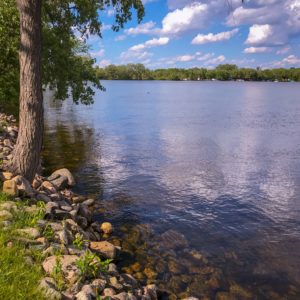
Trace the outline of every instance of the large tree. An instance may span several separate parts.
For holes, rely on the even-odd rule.
[[[109,7],[113,8],[115,12],[115,22],[112,26],[113,30],[118,31],[132,16],[133,11],[136,11],[138,21],[141,21],[144,15],[144,10],[141,0],[77,0],[73,1],[65,0],[17,0],[17,5],[20,17],[19,21],[20,29],[20,46],[19,57],[20,83],[19,132],[12,164],[12,169],[15,173],[20,174],[32,182],[40,163],[40,154],[42,146],[43,128],[43,104],[42,83],[47,84],[56,90],[56,96],[60,98],[66,98],[70,89],[75,102],[91,103],[93,91],[88,82],[94,83],[96,87],[101,88],[97,73],[93,71],[93,60],[79,55],[87,51],[85,43],[87,37],[92,34],[98,34],[101,38],[101,13]],[[2,0],[10,4],[13,0]],[[76,38],[80,34],[80,39]]]

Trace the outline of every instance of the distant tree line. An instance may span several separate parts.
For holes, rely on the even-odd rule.
[[[283,68],[269,69],[264,69],[258,68],[254,69],[250,68],[240,68],[233,64],[223,64],[218,66],[214,69],[198,68],[192,68],[188,69],[176,68],[161,69],[151,70],[147,68],[142,64],[129,64],[125,65],[109,65],[104,68],[96,68],[98,76],[102,79],[111,80],[212,80],[214,79],[223,81],[232,80],[259,81],[280,81],[284,82],[291,81],[300,81],[300,68],[293,68],[287,69]]]

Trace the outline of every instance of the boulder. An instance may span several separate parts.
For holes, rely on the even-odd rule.
[[[24,229],[19,229],[15,232],[20,235],[25,236],[32,239],[36,239],[40,237],[40,233],[38,229],[34,228],[22,228]]]
[[[10,172],[1,172],[0,176],[1,180],[11,180],[13,178],[13,174]]]
[[[6,180],[5,182],[4,180],[3,187],[3,192],[9,195],[14,196],[18,196],[18,191],[19,193],[18,189],[17,184],[14,180]]]
[[[35,196],[35,192],[28,180],[26,179],[22,176],[18,175],[11,180],[14,180],[16,182],[17,186],[18,189],[20,193],[24,196],[33,197]]]
[[[42,290],[46,297],[46,299],[53,300],[61,300],[62,298],[62,297],[61,293],[57,291],[55,286],[55,282],[52,278],[48,277],[44,278],[43,278],[40,283],[39,288]]]
[[[57,179],[58,177],[62,177],[62,176],[67,178],[67,182],[69,186],[74,186],[75,184],[75,180],[73,176],[69,170],[65,168],[64,168],[57,170],[51,174],[47,179],[51,181]]]
[[[55,193],[57,192],[54,186],[51,182],[47,181],[45,181],[42,183],[42,187],[47,191],[50,193]]]
[[[115,246],[110,243],[106,241],[95,242],[93,241],[92,243],[91,241],[89,246],[91,250],[99,254],[105,258],[110,259],[114,259],[116,256],[116,250]]]
[[[59,176],[55,179],[50,181],[56,188],[57,190],[61,190],[67,187],[68,185],[68,178],[64,176]],[[48,179],[49,181],[49,178]]]
[[[68,282],[73,283],[78,279],[79,275],[79,271],[76,265],[76,261],[79,259],[78,256],[74,255],[63,255],[59,257],[55,256],[51,256],[45,259],[43,263],[42,264],[44,271],[48,274],[52,274],[53,270],[57,264],[60,264],[63,274],[65,278]]]

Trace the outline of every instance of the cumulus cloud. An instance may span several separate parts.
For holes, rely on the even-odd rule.
[[[144,43],[139,44],[131,47],[131,48],[128,49],[131,51],[138,51],[142,50],[146,48],[148,48],[165,45],[169,43],[169,38],[165,37],[161,37],[163,38],[156,38],[149,40]]]
[[[97,66],[102,67],[102,68],[107,66],[111,64],[111,61],[107,59],[104,59],[102,60],[96,64]]]
[[[249,34],[246,43],[253,46],[268,47],[268,46],[275,47],[285,45],[293,38],[300,35],[300,0],[253,0],[245,3],[245,5],[236,7],[227,18],[226,24],[229,26],[250,25]]]
[[[126,39],[126,35],[118,35],[115,39],[115,41],[122,41]]]
[[[282,48],[278,50],[277,50],[276,54],[281,55],[288,53],[291,49],[289,46],[287,46]]]
[[[215,34],[211,33],[205,35],[203,34],[199,34],[192,40],[192,44],[201,44],[217,42],[228,40],[232,38],[239,30],[237,28],[230,31],[223,32]]]
[[[156,29],[153,28],[155,27],[156,23],[152,21],[147,22],[142,24],[140,24],[135,27],[130,28],[125,30],[125,33],[129,35],[133,35],[133,36],[141,34],[155,34],[156,30]]]
[[[100,49],[99,51],[92,52],[90,53],[92,57],[96,57],[94,58],[98,57],[102,57],[104,55],[105,51],[104,49]]]
[[[272,48],[268,47],[249,47],[244,49],[244,53],[250,54],[259,53],[264,53],[272,51]]]
[[[273,64],[273,67],[299,67],[300,63],[300,58],[294,55],[289,55],[280,61]]]

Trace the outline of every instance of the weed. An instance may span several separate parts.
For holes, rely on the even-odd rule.
[[[83,236],[81,234],[77,233],[75,236],[75,241],[74,239],[73,244],[77,249],[82,250],[85,243],[89,242],[88,241],[83,239]]]
[[[55,264],[51,273],[51,277],[55,280],[56,286],[59,291],[61,291],[64,289],[65,285],[64,277],[63,273],[61,260],[60,256],[56,256],[56,260]]]
[[[108,259],[110,260],[101,261],[101,258],[96,255],[97,254],[92,253],[89,251],[85,251],[83,256],[78,260],[77,259],[76,264],[80,272],[80,275],[84,278],[95,278],[99,272],[105,273],[107,270],[109,264],[112,260]]]
[[[48,224],[47,223],[43,231],[43,236],[48,240],[53,240],[55,235],[55,232],[52,227]]]

